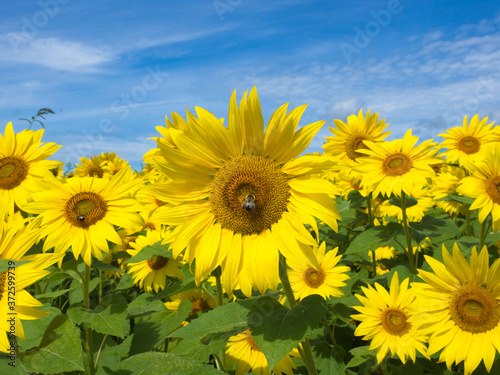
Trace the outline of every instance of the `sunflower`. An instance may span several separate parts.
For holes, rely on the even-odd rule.
[[[228,128],[212,114],[202,108],[196,108],[199,119],[188,112],[188,125],[193,137],[172,127],[167,130],[175,148],[160,138],[158,144],[167,161],[155,160],[156,167],[172,181],[165,184],[152,184],[159,199],[173,204],[164,210],[164,223],[176,227],[171,245],[175,256],[186,250],[185,259],[191,262],[196,258],[195,277],[198,284],[220,264],[222,268],[222,282],[229,294],[237,281],[237,275],[244,268],[250,271],[250,285],[242,286],[243,294],[251,295],[253,286],[263,293],[269,288],[276,290],[279,280],[278,271],[279,249],[288,260],[306,254],[314,267],[319,267],[310,247],[316,243],[304,224],[316,225],[316,217],[337,231],[337,220],[342,220],[330,195],[336,191],[331,182],[313,176],[336,164],[336,159],[324,156],[299,156],[325,121],[313,123],[295,131],[305,106],[297,108],[287,114],[287,104],[281,106],[272,116],[265,130],[258,96],[254,87],[248,98],[246,93],[237,107],[235,91],[230,101]]]
[[[414,200],[414,204],[406,206],[406,214],[409,222],[420,222],[426,214],[435,203],[432,198],[429,197],[429,189],[419,189],[413,188],[408,196],[410,199]],[[379,211],[386,216],[397,218],[401,223],[403,220],[403,212],[401,207],[392,204],[387,200],[380,203]]]
[[[105,178],[109,176],[109,171],[107,168],[107,162],[103,160],[101,155],[90,156],[90,159],[83,157],[80,158],[80,164],[76,164],[76,168],[74,170],[75,175],[81,177],[88,176],[92,177]]]
[[[137,212],[143,208],[133,199],[129,198],[130,191],[136,191],[139,180],[124,182],[128,177],[127,171],[123,170],[110,179],[100,179],[96,177],[75,177],[67,180],[65,185],[51,175],[39,186],[44,190],[33,194],[33,201],[22,208],[29,213],[40,214],[43,218],[42,238],[46,236],[43,249],[45,251],[55,246],[55,252],[65,252],[70,246],[76,259],[81,255],[86,264],[90,265],[92,255],[96,256],[99,260],[103,260],[102,252],[109,253],[108,240],[116,244],[121,244],[122,240],[115,230],[114,225],[126,228],[142,225],[141,217]]]
[[[412,283],[412,288],[418,298],[416,308],[417,313],[415,322],[421,324],[421,329],[424,334],[430,334],[428,353],[431,355],[441,350],[439,361],[445,361],[448,368],[455,362],[457,364],[464,360],[465,373],[470,374],[479,364],[483,360],[487,370],[491,369],[496,353],[500,348],[499,340],[500,336],[500,260],[495,261],[490,268],[488,251],[485,245],[478,256],[475,246],[472,250],[469,264],[455,242],[452,257],[444,246],[442,250],[444,264],[427,255],[425,259],[435,273],[419,270],[418,275],[426,283]]]
[[[229,338],[226,348],[227,369],[237,363],[235,375],[243,375],[251,370],[252,374],[260,374],[271,375],[266,357],[260,350],[252,336],[250,329]],[[272,370],[273,374],[278,375],[286,374],[293,375],[293,371],[296,367],[290,355],[298,356],[295,349],[292,353],[285,355],[276,365]]]
[[[483,146],[486,144],[500,141],[500,133],[491,130],[493,123],[487,124],[488,116],[479,121],[479,117],[476,113],[468,124],[467,116],[464,115],[463,126],[454,127],[439,135],[446,140],[439,145],[444,149],[448,149],[442,153],[446,156],[447,162],[454,162],[458,161],[460,165],[464,165],[478,161],[481,161]]]
[[[44,160],[57,151],[61,146],[51,143],[42,143],[40,142],[44,132],[43,128],[37,131],[27,130],[15,134],[11,122],[6,125],[3,137],[0,133],[0,220],[5,220],[8,215],[13,215],[15,206],[21,207],[30,200],[30,192],[38,190],[38,182],[42,180],[44,175],[48,173],[52,169],[58,168],[65,163],[54,161]]]
[[[467,211],[467,206],[452,199],[448,198],[448,194],[458,195],[457,189],[460,184],[460,182],[465,176],[465,170],[461,167],[457,167],[444,164],[440,171],[432,181],[432,187],[428,195],[433,198],[435,206],[442,209],[454,218],[458,213],[465,215]]]
[[[184,300],[190,300],[192,304],[192,308],[189,316],[193,315],[201,311],[202,312],[210,310],[214,308],[215,304],[213,299],[211,295],[202,290],[198,289],[197,290],[193,290],[176,294],[169,297],[170,301],[165,303],[165,305],[169,310],[173,312],[177,311],[179,304]]]
[[[493,230],[496,232],[500,229],[500,144],[488,148],[484,153],[484,161],[470,166],[470,171],[473,175],[463,178],[460,182],[460,186],[456,189],[459,193],[469,197],[476,198],[470,208],[472,210],[479,209],[479,220],[482,224],[487,217],[491,212]]]
[[[162,256],[158,255],[150,259],[135,263],[128,263],[128,273],[132,274],[135,283],[137,284],[147,292],[153,291],[158,292],[167,286],[167,277],[173,277],[179,279],[184,279],[181,271],[183,264],[180,257],[171,258],[167,256]],[[160,241],[164,238],[165,231],[155,230],[148,230],[145,236],[138,236],[135,242],[129,242],[132,249],[126,250],[132,257],[138,254],[141,250],[147,246],[153,245]]]
[[[41,221],[39,218],[23,220],[20,215],[15,215],[5,222],[0,221],[0,259],[9,259],[7,271],[0,272],[0,352],[9,352],[15,344],[11,344],[11,319],[14,321],[14,334],[23,340],[25,336],[21,320],[31,320],[38,319],[48,314],[35,308],[43,305],[24,289],[50,272],[44,269],[61,260],[65,254],[40,254],[25,256],[26,252],[37,242],[40,236],[39,226]]]
[[[288,270],[288,275],[292,289],[297,300],[299,300],[313,294],[318,294],[327,300],[330,296],[339,297],[345,294],[339,288],[346,285],[344,281],[350,278],[346,272],[350,271],[350,267],[337,265],[341,258],[341,255],[337,255],[338,249],[337,247],[325,253],[326,249],[326,245],[323,241],[320,246],[315,246],[313,251],[319,265],[319,270],[310,265],[306,257],[299,263],[289,260],[288,265],[292,269]]]
[[[354,170],[363,175],[363,184],[372,188],[373,196],[376,197],[379,193],[389,196],[393,194],[399,197],[403,192],[410,195],[414,188],[420,189],[427,184],[427,178],[431,178],[435,176],[435,171],[430,167],[434,164],[442,163],[443,161],[434,157],[437,151],[434,148],[435,144],[430,140],[425,141],[417,146],[415,146],[418,141],[418,136],[412,136],[411,128],[405,134],[403,139],[399,139],[388,142],[378,143],[367,141],[363,142],[369,149],[360,149],[359,151],[367,156],[356,159],[360,163],[354,167]]]
[[[361,287],[366,296],[355,295],[364,306],[353,306],[360,314],[352,315],[352,318],[361,322],[356,329],[355,336],[364,336],[363,340],[371,340],[370,349],[377,349],[377,360],[380,364],[390,350],[392,356],[397,355],[404,364],[409,356],[415,362],[417,350],[426,356],[425,337],[411,321],[412,315],[411,306],[415,299],[413,292],[408,287],[409,282],[408,278],[399,283],[398,275],[395,271],[390,284],[389,294],[380,284],[375,283],[375,289],[368,284],[368,288]]]
[[[369,109],[364,117],[361,109],[357,115],[350,115],[347,119],[347,124],[340,120],[333,120],[337,128],[329,127],[334,136],[330,137],[325,137],[326,143],[322,146],[327,154],[338,157],[345,161],[351,165],[355,165],[358,157],[365,156],[357,151],[366,147],[365,141],[382,142],[391,132],[383,132],[389,123],[385,124],[385,119],[378,121],[378,113],[371,114]]]

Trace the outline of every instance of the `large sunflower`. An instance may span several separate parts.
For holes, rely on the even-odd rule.
[[[41,219],[32,219],[24,220],[18,213],[5,222],[0,220],[0,259],[8,259],[8,269],[0,273],[0,352],[8,352],[16,345],[14,340],[7,335],[13,333],[21,339],[25,338],[21,320],[32,320],[40,318],[48,314],[35,308],[43,305],[34,298],[24,289],[50,272],[44,269],[61,260],[64,254],[40,254],[25,256],[26,253],[39,238],[40,232],[39,226]],[[14,319],[14,329],[12,332],[11,319]]]
[[[174,147],[160,138],[157,142],[167,161],[155,160],[156,167],[172,181],[163,185],[154,185],[159,199],[173,204],[164,209],[164,223],[177,226],[173,233],[171,244],[175,256],[186,249],[185,259],[191,262],[196,259],[195,276],[198,283],[218,266],[222,266],[222,280],[226,291],[231,292],[237,281],[238,274],[244,266],[250,278],[250,284],[241,287],[244,293],[250,295],[253,287],[264,293],[268,288],[276,289],[279,281],[278,270],[279,249],[289,260],[305,254],[314,267],[319,267],[310,248],[316,243],[304,224],[315,226],[317,217],[336,230],[340,216],[333,200],[328,196],[336,191],[332,183],[314,175],[337,164],[333,158],[324,156],[299,156],[325,121],[315,122],[295,131],[305,106],[297,108],[288,113],[286,104],[276,110],[265,129],[257,92],[254,88],[248,98],[245,94],[238,108],[234,92],[229,107],[228,127],[206,110],[196,107],[198,118],[188,112],[188,125],[193,136],[174,128],[167,129]]]
[[[135,200],[130,198],[129,194],[137,189],[140,180],[124,181],[129,178],[127,170],[122,170],[109,180],[95,177],[73,177],[64,184],[51,175],[41,184],[42,191],[33,194],[33,201],[22,208],[28,212],[38,214],[43,217],[42,228],[42,237],[47,236],[44,243],[43,251],[54,247],[56,252],[65,252],[70,246],[76,259],[81,255],[86,264],[90,265],[92,255],[96,256],[99,260],[103,260],[102,252],[109,253],[108,240],[116,244],[121,244],[122,240],[115,230],[114,225],[127,228],[143,225],[139,212],[142,208]]]
[[[25,130],[19,133],[15,134],[13,130],[12,123],[8,123],[5,128],[4,136],[0,135],[0,220],[5,220],[8,215],[13,215],[15,204],[19,207],[27,203],[30,199],[30,191],[36,191],[38,183],[50,169],[57,168],[64,164],[63,162],[44,160],[58,150],[61,146],[51,143],[44,144],[40,142],[44,132],[43,128],[37,131]]]
[[[357,151],[360,149],[367,148],[364,141],[381,142],[391,133],[389,132],[383,132],[389,123],[385,124],[385,119],[378,121],[379,114],[376,112],[370,115],[370,109],[364,117],[361,109],[357,115],[350,115],[347,119],[347,124],[340,120],[334,120],[336,127],[328,127],[335,136],[325,137],[326,143],[322,146],[326,153],[340,158],[351,165],[355,165],[358,157],[365,156]]]
[[[360,314],[351,315],[355,319],[361,321],[356,330],[354,335],[363,336],[363,340],[371,340],[370,349],[377,349],[377,361],[380,363],[390,350],[392,356],[397,355],[404,364],[409,356],[415,363],[416,351],[426,355],[425,341],[426,337],[418,330],[416,325],[411,322],[412,312],[410,308],[415,299],[413,292],[408,286],[409,282],[408,277],[400,285],[397,272],[395,272],[391,280],[389,293],[379,284],[375,282],[375,289],[368,284],[368,288],[361,287],[366,296],[355,295],[364,306],[353,306]]]
[[[380,193],[389,196],[392,194],[400,196],[402,192],[410,195],[414,188],[420,189],[427,184],[427,178],[432,178],[435,174],[434,170],[430,167],[434,164],[441,164],[443,161],[434,157],[437,151],[434,147],[435,143],[430,140],[425,141],[417,146],[418,136],[412,136],[411,128],[405,134],[403,139],[398,139],[388,142],[378,143],[367,141],[363,142],[369,149],[360,149],[359,151],[367,156],[356,159],[359,163],[353,169],[363,175],[363,184],[368,187],[372,188],[374,198]]]
[[[457,191],[466,196],[476,198],[470,208],[471,210],[475,209],[479,209],[479,221],[482,223],[491,212],[493,229],[496,233],[500,228],[500,145],[497,144],[488,148],[484,153],[484,157],[483,162],[468,166],[472,176],[465,177],[461,180]]]
[[[488,371],[492,368],[496,353],[500,348],[500,260],[495,261],[490,269],[488,251],[485,245],[479,254],[473,247],[469,264],[455,243],[452,257],[444,246],[442,251],[444,264],[428,256],[424,257],[435,273],[419,270],[418,274],[426,283],[411,283],[412,289],[418,298],[415,306],[417,314],[415,322],[421,326],[421,331],[425,334],[430,334],[428,354],[431,355],[441,350],[440,361],[445,361],[448,368],[454,363],[464,361],[465,373],[470,374],[479,364],[483,360]]]
[[[492,131],[493,123],[487,124],[488,116],[480,121],[476,113],[468,124],[467,116],[464,115],[463,126],[454,127],[439,135],[445,139],[439,146],[446,150],[442,154],[446,156],[446,162],[454,162],[458,161],[461,165],[481,161],[483,146],[486,144],[500,141],[500,132]]]
[[[311,266],[306,258],[300,264],[293,261],[287,262],[292,270],[288,270],[288,275],[293,292],[298,300],[313,294],[317,294],[326,299],[333,297],[339,297],[345,294],[339,288],[346,285],[344,281],[350,277],[345,273],[351,270],[346,266],[339,266],[338,263],[341,259],[341,255],[337,255],[338,247],[326,252],[326,242],[322,242],[320,246],[314,246],[314,253],[320,267],[317,269]]]

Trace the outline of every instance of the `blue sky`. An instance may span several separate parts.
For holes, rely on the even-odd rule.
[[[64,145],[53,157],[63,161],[77,162],[79,157],[114,150],[138,169],[144,152],[156,146],[148,137],[157,136],[155,126],[164,125],[165,115],[199,106],[214,112],[219,117],[226,117],[229,98],[236,88],[239,99],[244,91],[257,85],[265,120],[281,103],[290,102],[290,108],[309,103],[300,125],[326,119],[326,124],[313,140],[309,151],[320,150],[334,118],[343,120],[360,109],[376,111],[390,123],[391,138],[401,138],[408,128],[423,139],[440,139],[437,134],[462,123],[463,116],[478,114],[500,124],[500,5],[498,1],[399,0],[345,2],[320,0],[255,1],[245,0],[144,1],[118,0],[97,1],[55,0],[0,2],[0,129],[11,120],[17,132],[28,124],[18,118],[32,116],[42,107],[52,108],[57,114],[47,116],[44,140]]]

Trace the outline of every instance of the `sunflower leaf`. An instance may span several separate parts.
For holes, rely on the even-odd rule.
[[[213,368],[213,366],[203,364],[191,358],[167,353],[151,352],[147,352],[130,357],[125,360],[119,365],[119,369],[123,370],[132,375],[137,374],[149,375],[156,374],[185,375],[198,375],[202,374],[211,375],[224,374],[224,373]]]
[[[326,302],[320,295],[311,295],[300,301],[294,308],[290,309],[283,306],[275,299],[269,296],[264,296],[255,300],[251,307],[251,311],[248,315],[248,320],[252,334],[258,347],[265,354],[271,370],[286,355],[291,351],[298,346],[299,342],[303,341],[314,329],[318,327],[327,310]]]
[[[57,315],[48,326],[38,347],[30,350],[23,356],[22,360],[24,365],[29,372],[48,374],[75,371],[84,371],[83,363],[81,342],[79,330],[68,317],[61,315]]]
[[[133,263],[137,263],[151,259],[157,256],[161,256],[167,258],[173,258],[172,251],[167,243],[165,246],[161,244],[161,240],[154,244],[146,246],[139,251],[136,255],[124,262],[125,263],[129,264]]]
[[[30,260],[20,261],[22,260],[14,260],[4,259],[0,259],[0,272],[3,272],[8,270],[9,268],[14,267],[14,268],[17,267],[21,266],[23,264],[31,262]]]

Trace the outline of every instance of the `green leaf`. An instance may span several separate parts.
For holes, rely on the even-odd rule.
[[[193,358],[201,362],[208,362],[210,355],[221,352],[225,347],[229,338],[232,336],[237,334],[239,332],[231,332],[217,333],[211,336],[210,339],[199,341],[194,341],[186,339],[181,340],[172,350],[172,354],[177,354]]]
[[[36,297],[37,300],[43,299],[51,299],[56,298],[67,293],[67,292],[71,290],[72,289],[65,289],[61,290],[58,290],[53,292],[36,295],[33,296]]]
[[[151,259],[157,256],[161,256],[169,258],[173,258],[172,251],[167,244],[163,245],[161,244],[162,240],[161,240],[154,244],[146,246],[139,251],[136,255],[124,262],[125,263],[129,264],[133,263],[137,263]]]
[[[129,334],[130,327],[130,323],[127,317],[127,311],[126,313],[127,303],[125,297],[116,294],[114,295],[108,295],[104,296],[101,302],[96,308],[95,310],[88,310],[81,304],[72,306],[68,309],[67,314],[72,320],[79,324],[86,323],[94,330],[100,333],[120,337],[124,337]]]
[[[289,309],[283,306],[275,299],[269,296],[263,296],[255,300],[251,307],[251,311],[248,315],[248,320],[253,337],[261,351],[265,354],[271,369],[287,354],[292,350],[297,347],[300,342],[316,328],[318,327],[327,310],[326,302],[320,295],[311,295],[300,301],[293,309]]]
[[[226,332],[234,330],[237,328],[242,328],[247,326],[247,315],[249,312],[249,304],[253,301],[243,300],[217,307],[209,312],[205,313],[199,318],[192,320],[190,324],[177,330],[167,337],[186,338],[192,340],[200,340],[210,334],[220,332]]]
[[[54,307],[51,307],[49,303],[42,306],[36,308],[39,310],[45,311],[49,313],[48,315],[39,319],[33,320],[29,320],[23,321],[23,328],[25,332],[25,340],[18,338],[18,342],[19,346],[22,351],[26,351],[35,347],[39,345],[46,330],[53,318],[61,314],[60,310]]]
[[[348,362],[346,366],[347,368],[356,367],[365,362],[372,359],[376,357],[376,351],[374,350],[368,350],[369,346],[360,346],[362,347],[357,347],[350,350],[350,352],[353,356],[353,358]]]
[[[154,349],[163,344],[170,333],[180,327],[183,322],[187,319],[192,308],[192,302],[187,299],[181,302],[176,312],[173,313],[169,311],[161,311],[145,318],[137,321],[134,331],[130,352],[131,355],[146,352]]]
[[[474,201],[475,199],[470,197],[457,195],[453,194],[448,194],[448,197],[455,201],[468,204],[471,205]]]
[[[110,264],[102,262],[96,259],[95,258],[92,262],[92,267],[97,269],[106,270],[116,271],[117,272],[124,273],[124,271]]]
[[[192,359],[182,356],[167,353],[149,352],[133,356],[125,360],[120,364],[119,369],[124,370],[131,371],[130,375],[205,375],[210,375],[225,374],[212,366],[206,365]]]
[[[368,250],[375,250],[382,245],[387,244],[388,236],[385,227],[373,227],[357,235],[349,245],[347,249],[344,254],[358,254],[364,259],[368,260]]]
[[[142,293],[136,298],[128,304],[127,313],[129,317],[137,317],[150,314],[153,312],[165,311],[165,306],[163,302],[155,298],[154,294],[148,293]]]
[[[29,351],[23,356],[22,361],[28,371],[38,373],[49,374],[73,371],[80,371],[84,370],[82,358],[82,349],[79,329],[75,327],[72,321],[67,317],[63,315],[57,315],[51,322],[47,328],[41,341],[40,346]]]
[[[0,374],[17,375],[26,375],[26,371],[24,370],[20,360],[13,355],[9,353],[0,353]]]
[[[15,268],[27,263],[31,262],[30,260],[26,260],[22,261],[20,260],[0,259],[0,272],[8,271],[9,267],[13,267]]]

